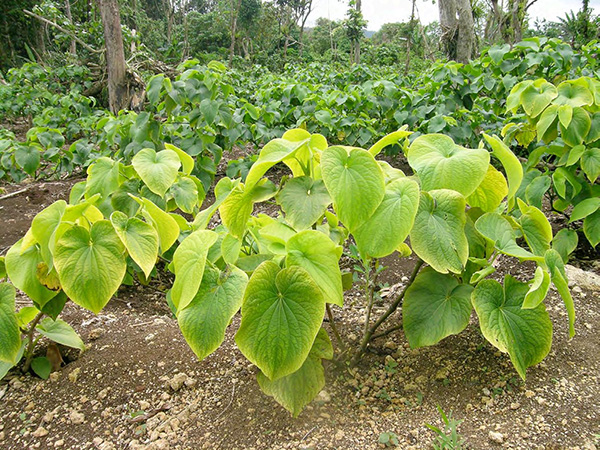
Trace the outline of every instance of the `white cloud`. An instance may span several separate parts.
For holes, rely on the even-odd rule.
[[[410,19],[412,0],[362,0],[363,14],[368,21],[367,30],[377,31],[384,23],[406,21]],[[535,4],[531,6],[529,13],[532,18],[544,18],[548,20],[555,21],[557,17],[562,17],[571,10],[578,11],[581,7],[581,0],[538,0]],[[348,7],[348,1],[332,0],[314,0],[314,9],[308,20],[309,27],[315,24],[317,18],[323,17],[335,20],[343,19]],[[429,0],[417,0],[417,9],[422,23],[426,24],[438,20],[438,5]],[[594,8],[596,14],[600,14],[600,0],[590,0],[590,7]]]

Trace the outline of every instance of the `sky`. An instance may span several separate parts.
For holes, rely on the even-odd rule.
[[[410,18],[411,10],[411,0],[362,0],[363,15],[368,22],[367,29],[371,31],[376,31],[385,23],[406,21]],[[555,22],[557,17],[562,17],[571,10],[578,11],[581,7],[581,0],[539,0],[528,10],[532,19],[543,18]],[[348,0],[314,0],[314,9],[307,22],[308,26],[314,25],[317,18],[324,17],[334,20],[343,19],[348,7]],[[427,24],[434,21],[439,20],[438,5],[430,0],[417,0],[417,9],[422,23]],[[600,0],[590,0],[590,6],[594,9],[596,14],[600,14]]]

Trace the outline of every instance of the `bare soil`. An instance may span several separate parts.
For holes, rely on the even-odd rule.
[[[600,293],[574,287],[577,312],[576,336],[569,341],[565,308],[554,291],[546,303],[555,326],[552,351],[543,363],[529,370],[526,382],[520,379],[507,358],[484,340],[474,319],[465,331],[429,348],[411,350],[400,330],[376,341],[357,369],[350,372],[331,364],[326,367],[328,382],[324,392],[296,419],[258,389],[254,367],[237,350],[232,339],[239,324],[239,316],[235,317],[223,345],[213,354],[199,363],[185,342],[161,292],[154,287],[124,287],[98,316],[69,303],[61,316],[78,331],[90,349],[80,355],[72,351],[64,351],[67,364],[45,381],[14,369],[0,384],[0,448],[7,449],[137,449],[377,449],[380,433],[395,432],[401,448],[430,448],[435,436],[424,424],[442,425],[437,405],[462,423],[457,428],[469,448],[558,449],[596,449],[600,444]],[[65,198],[73,181],[28,184],[26,192],[0,202],[0,252],[4,251],[25,233],[34,215],[57,198]],[[335,319],[346,343],[356,343],[363,325],[364,303],[359,292],[349,291],[344,309],[334,308]],[[374,314],[380,314],[413,268],[411,259],[388,258],[381,280],[386,286]],[[510,273],[522,279],[531,278],[531,267],[516,266],[509,258],[503,260],[496,276]],[[22,189],[23,185],[6,187],[7,193]],[[18,305],[25,306],[28,300],[20,295]],[[396,325],[401,318],[397,314],[390,323]]]

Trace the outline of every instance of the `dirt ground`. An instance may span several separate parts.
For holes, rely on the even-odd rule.
[[[239,315],[235,317],[222,347],[200,363],[185,342],[161,292],[151,287],[122,287],[102,313],[96,316],[70,303],[61,316],[79,332],[89,349],[80,355],[71,350],[65,354],[66,365],[46,381],[14,370],[0,384],[0,448],[7,449],[142,449],[373,449],[385,447],[378,443],[381,433],[395,433],[399,448],[430,448],[435,436],[424,424],[442,425],[437,406],[460,422],[458,430],[468,448],[555,449],[593,449],[600,448],[600,292],[574,287],[577,315],[576,336],[568,341],[566,311],[554,290],[546,303],[554,324],[553,348],[545,361],[530,370],[524,383],[512,367],[507,356],[496,351],[482,336],[474,318],[467,330],[432,347],[411,350],[400,330],[376,342],[357,369],[350,371],[327,365],[327,387],[297,419],[260,391],[255,378],[257,372],[235,347],[233,337],[239,324]],[[25,232],[36,213],[57,199],[66,197],[70,186],[78,180],[27,184],[27,191],[0,202],[0,256]],[[364,304],[355,291],[348,292],[344,309],[334,308],[335,319],[346,342],[356,342],[363,326]],[[402,288],[413,262],[392,257],[385,261],[389,267],[382,277],[392,291]],[[515,266],[506,258],[497,275],[509,272],[522,279],[531,278],[531,267]],[[5,186],[7,194],[26,187],[21,186]],[[374,313],[379,313],[384,309],[385,297]],[[28,300],[21,296],[17,304],[26,305]]]

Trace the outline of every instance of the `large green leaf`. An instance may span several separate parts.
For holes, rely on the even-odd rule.
[[[552,227],[543,212],[534,206],[530,206],[518,199],[519,208],[522,214],[520,218],[520,222],[524,237],[532,252],[538,256],[543,256],[548,249],[553,238]]]
[[[242,323],[236,335],[236,342],[241,352],[265,374],[272,381],[293,373],[301,368],[309,353],[322,323],[325,310],[325,301],[320,290],[306,271],[297,265],[282,270],[274,262],[266,261],[256,269],[249,281],[242,306]]]
[[[246,230],[248,221],[252,213],[254,206],[254,202],[252,196],[252,188],[240,183],[227,196],[219,207],[220,216],[224,224],[232,235],[240,239],[242,239]]]
[[[338,263],[342,253],[342,248],[332,242],[330,238],[321,232],[313,230],[305,230],[295,235],[287,241],[286,267],[298,266],[304,268],[313,279],[316,285],[320,288],[327,303],[332,303],[343,307],[343,293],[341,273]]]
[[[554,101],[554,104],[559,105],[569,105],[573,107],[589,106],[593,104],[594,100],[592,92],[590,92],[587,82],[583,78],[576,80],[568,80],[559,84],[557,89],[558,95]]]
[[[230,194],[239,184],[239,180],[232,180],[226,177],[219,180],[214,189],[215,201],[212,205],[198,213],[192,225],[194,230],[203,229],[207,227],[210,220],[217,210]]]
[[[555,285],[565,305],[569,319],[569,337],[572,338],[575,334],[574,324],[575,322],[575,313],[574,302],[568,287],[568,283],[565,271],[563,259],[557,251],[553,249],[546,251],[545,260],[546,265],[550,273],[552,283]]]
[[[52,254],[55,244],[55,233],[62,219],[68,204],[63,200],[59,200],[38,213],[34,218],[31,225],[31,231],[34,238],[40,245],[40,251],[43,259],[47,266],[48,270],[52,270],[53,262]]]
[[[267,143],[260,152],[258,160],[254,163],[247,176],[245,184],[248,188],[252,188],[271,167],[289,157],[293,157],[294,153],[308,142],[308,138],[300,141],[292,141],[285,139],[275,139]]]
[[[132,162],[134,168],[140,177],[151,191],[160,196],[164,196],[177,177],[178,171],[181,165],[181,161],[178,155],[175,151],[166,149],[158,152],[149,148],[145,148],[140,151],[133,157]]]
[[[538,79],[523,90],[520,97],[520,101],[527,115],[533,118],[537,117],[551,102],[558,94],[556,87],[552,84],[543,79]]]
[[[50,318],[46,318],[38,325],[37,329],[40,334],[57,343],[74,348],[77,348],[81,350],[85,350],[85,345],[79,336],[69,324],[60,319],[54,320]]]
[[[478,232],[493,243],[498,251],[507,255],[527,259],[534,259],[535,255],[519,246],[516,242],[516,233],[509,221],[498,213],[486,213],[475,222],[475,226]]]
[[[0,362],[9,363],[13,365],[17,363],[17,358],[21,345],[21,338],[15,308],[15,288],[7,283],[0,283]]]
[[[538,266],[535,273],[534,278],[531,282],[531,284],[523,302],[522,309],[530,309],[535,308],[544,301],[550,286],[550,275],[543,268]]]
[[[147,278],[149,277],[151,272],[154,267],[158,255],[159,243],[158,233],[153,226],[135,217],[129,218],[123,213],[115,210],[110,219],[117,234],[131,257],[142,270]]]
[[[5,262],[8,276],[14,286],[24,292],[41,307],[42,307],[55,296],[58,292],[46,288],[37,277],[38,267],[43,261],[42,255],[37,245],[31,246],[25,250],[22,250],[23,238],[11,247],[7,253]]]
[[[324,370],[320,358],[329,359],[333,358],[333,348],[325,330],[321,327],[308,357],[300,369],[291,374],[273,381],[269,380],[262,372],[258,373],[257,378],[259,385],[265,394],[272,396],[279,403],[287,409],[291,413],[293,417],[297,417],[306,405],[310,403],[318,394],[325,385],[325,381]]]
[[[55,254],[55,264],[62,288],[71,300],[83,307],[97,313],[105,306],[121,284],[126,270],[125,250],[123,245],[110,222],[106,220],[101,220],[94,223],[89,232],[86,228],[79,226],[74,226],[64,233],[56,245]]]
[[[492,154],[499,160],[504,168],[508,181],[508,193],[507,197],[510,208],[514,203],[514,197],[521,184],[523,177],[523,169],[521,163],[511,150],[496,136],[490,136],[484,133],[484,138],[492,148],[493,152]]]
[[[168,150],[174,151],[178,155],[182,165],[182,170],[186,175],[190,175],[194,168],[195,163],[193,158],[188,154],[174,145],[168,143],[164,143],[165,147]]]
[[[385,193],[384,174],[380,167],[371,154],[364,149],[333,146],[324,151],[321,157],[321,165],[323,180],[333,200],[334,208],[341,222],[351,231],[355,230],[371,217],[381,202]]]
[[[454,276],[437,272],[430,267],[426,267],[419,274],[407,290],[404,299],[402,313],[404,331],[410,346],[414,348],[432,345],[450,335],[458,333],[465,329],[468,324],[472,309],[470,297],[473,290],[472,286],[459,283]]]
[[[217,269],[208,267],[204,271],[202,282],[198,291],[187,307],[180,309],[177,315],[178,322],[183,335],[197,357],[201,360],[216,350],[221,344],[225,337],[225,332],[233,317],[241,307],[244,293],[248,280],[247,274],[235,267],[222,272]]]
[[[584,233],[590,243],[594,248],[600,241],[600,209],[594,213],[588,216],[584,219],[583,226]]]
[[[561,122],[560,126],[562,139],[563,139],[565,143],[572,147],[574,147],[583,143],[591,127],[591,119],[587,111],[581,107],[573,108],[572,118],[567,128]]]
[[[418,256],[439,272],[444,273],[450,272],[459,273],[463,271],[468,258],[468,242],[464,230],[466,222],[465,207],[465,198],[457,192],[452,190],[435,190],[428,192],[421,192],[419,207],[413,227],[410,233],[410,239],[413,250]]]
[[[188,305],[196,295],[200,286],[202,279],[206,262],[208,251],[218,238],[218,234],[209,230],[199,230],[194,232],[184,239],[175,252],[173,258],[173,266],[176,277],[171,290],[171,298],[177,310],[182,310]]]
[[[577,248],[578,240],[578,236],[576,231],[571,229],[563,228],[556,233],[553,239],[552,248],[556,250],[561,256],[565,263],[569,260],[569,255]]]
[[[166,252],[175,242],[179,236],[180,232],[180,229],[175,219],[157,206],[150,200],[146,198],[136,199],[143,207],[142,213],[146,220],[154,226],[158,234],[161,253]]]
[[[386,185],[384,198],[372,216],[353,233],[355,239],[361,255],[371,257],[383,257],[393,253],[406,238],[413,226],[419,203],[419,186],[415,181],[409,178],[397,178]]]
[[[508,185],[505,176],[497,170],[490,164],[485,177],[481,183],[473,193],[467,197],[467,203],[472,207],[478,207],[484,211],[487,212],[495,211],[501,203],[504,198],[508,195]]]
[[[177,207],[187,214],[192,214],[194,210],[194,207],[198,205],[199,198],[197,184],[189,177],[180,177],[175,183],[171,185],[169,191],[176,203]]]
[[[592,214],[600,208],[600,197],[592,197],[584,200],[576,204],[572,210],[570,218],[569,223],[582,219]]]
[[[427,191],[438,189],[452,189],[459,192],[465,196],[471,195],[483,180],[487,173],[490,157],[488,152],[484,149],[468,149],[455,144],[451,137],[441,134],[427,134],[419,137],[413,141],[408,152],[408,162],[420,178],[422,190]]]
[[[560,106],[556,105],[551,105],[542,113],[536,125],[536,129],[538,141],[543,141],[549,143],[553,141],[557,136],[557,126],[559,121],[558,117],[558,113]]]
[[[101,157],[88,167],[87,172],[88,176],[86,181],[85,190],[85,196],[88,198],[98,193],[101,194],[102,198],[106,198],[119,187],[119,163],[107,157]]]
[[[403,139],[409,136],[412,132],[401,129],[387,135],[382,138],[376,142],[373,146],[369,148],[368,152],[375,157],[386,147],[390,145],[397,144]]]
[[[552,338],[552,323],[543,303],[532,309],[522,309],[523,302],[528,290],[528,285],[520,282],[509,275],[504,278],[504,287],[495,280],[485,280],[478,284],[472,295],[472,301],[478,316],[481,330],[486,339],[502,352],[507,352],[514,366],[521,377],[525,379],[526,369],[542,361],[550,351]]]
[[[589,148],[584,151],[581,157],[580,164],[581,162],[581,167],[590,181],[594,184],[600,175],[600,148],[593,147],[595,148]]]
[[[286,219],[295,229],[300,230],[306,229],[312,226],[324,213],[331,201],[329,194],[322,180],[315,180],[306,176],[290,179],[277,195],[277,199],[286,215]]]

